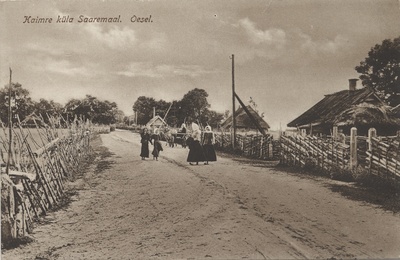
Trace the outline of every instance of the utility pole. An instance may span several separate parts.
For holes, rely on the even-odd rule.
[[[236,145],[236,127],[235,108],[235,90],[234,71],[234,55],[233,53],[231,58],[232,60],[232,126],[233,130],[232,135],[232,148],[235,149]]]
[[[8,99],[8,120],[9,136],[8,159],[7,157],[6,173],[8,176],[9,172],[10,159],[12,151],[11,149],[12,143],[12,117],[11,98],[12,76],[12,72],[11,68],[9,68],[10,72],[9,88]]]
[[[135,125],[137,125],[138,112],[139,111],[135,110]]]

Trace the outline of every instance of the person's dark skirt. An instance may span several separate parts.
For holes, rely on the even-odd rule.
[[[143,158],[144,157],[149,158],[149,146],[148,142],[143,142],[145,143],[142,143],[140,156]]]
[[[160,151],[164,151],[163,150],[161,143],[158,141],[157,140],[154,144],[154,148],[152,152],[152,155],[155,157],[159,157],[159,155]]]
[[[205,144],[203,147],[204,154],[205,156],[205,160],[208,161],[217,161],[216,154],[215,150],[213,145]]]
[[[203,149],[199,141],[192,141],[189,145],[189,153],[187,158],[187,162],[201,162],[205,161],[205,157]]]

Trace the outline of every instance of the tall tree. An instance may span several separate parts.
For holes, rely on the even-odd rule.
[[[205,112],[201,118],[201,122],[205,127],[205,125],[209,125],[214,128],[218,127],[223,119],[224,118],[224,114],[223,113],[219,113],[215,111],[207,109],[206,108]]]
[[[66,104],[64,110],[70,119],[74,118],[75,116],[90,120],[94,123],[105,124],[112,124],[117,121],[118,111],[119,111],[116,103],[105,100],[106,101],[102,101],[90,95],[86,95],[86,96],[83,100],[72,99]]]
[[[62,113],[62,105],[52,100],[49,101],[45,99],[42,98],[38,101],[40,102],[34,102],[34,110],[35,114],[40,115],[43,117],[46,123],[48,122],[48,118],[47,115],[52,116],[58,115]]]
[[[144,96],[140,96],[135,102],[133,106],[133,110],[137,115],[137,123],[140,125],[145,125],[153,116],[153,107],[155,107],[156,103],[155,99],[153,98],[149,98]]]
[[[356,71],[362,74],[360,77],[364,86],[374,89],[389,105],[394,106],[400,104],[400,37],[393,40],[387,39],[380,44],[375,45],[369,52],[364,61],[360,62],[360,65],[355,67]]]
[[[167,102],[161,99],[162,100],[156,101],[155,105],[156,111],[156,115],[158,115],[163,118],[165,117],[169,107],[170,107],[171,103],[172,102]]]
[[[181,107],[182,115],[180,116],[184,116],[188,122],[194,122],[202,120],[202,115],[206,115],[205,114],[210,105],[207,100],[208,94],[204,89],[200,89],[196,88],[192,90],[191,90],[186,94],[185,94],[180,103]]]
[[[34,104],[30,96],[29,95],[29,91],[23,88],[21,84],[17,83],[11,83],[11,103],[13,114],[18,114],[21,121],[25,119],[25,117],[33,112],[34,108],[33,106]],[[0,118],[4,124],[5,123],[8,122],[8,109],[9,83],[4,88],[0,90]]]

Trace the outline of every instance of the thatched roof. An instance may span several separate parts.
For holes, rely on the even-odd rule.
[[[337,116],[334,121],[334,124],[340,126],[345,126],[379,125],[391,125],[396,126],[400,125],[400,119],[394,116],[390,107],[383,105],[374,105],[366,103],[360,103],[362,104],[355,105],[345,110]]]
[[[236,110],[235,114],[236,122],[236,127],[238,128],[257,129],[257,128],[252,121],[245,111],[241,106],[240,108]],[[265,122],[261,116],[250,106],[245,107],[250,111],[251,115],[256,119],[263,129],[268,130],[270,127],[267,122]],[[232,125],[232,116],[229,116],[221,125],[222,128],[230,128]]]
[[[316,125],[323,124],[332,125],[341,123],[339,119],[341,118],[346,118],[344,114],[349,113],[353,109],[355,109],[354,111],[360,111],[360,108],[356,109],[355,108],[362,103],[367,103],[371,105],[383,106],[384,104],[378,96],[371,90],[366,88],[355,90],[345,90],[328,95],[327,95],[320,101],[297,118],[290,122],[287,126],[290,127],[304,127],[308,125]],[[365,121],[368,117],[364,117]],[[373,118],[371,116],[368,120]],[[351,122],[345,120],[345,122]]]

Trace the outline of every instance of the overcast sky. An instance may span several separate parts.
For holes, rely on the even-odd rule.
[[[185,93],[195,88],[202,88],[208,92],[211,109],[221,112],[231,108],[231,54],[235,54],[235,75],[236,91],[245,103],[252,97],[272,128],[285,128],[287,123],[298,116],[328,94],[348,88],[348,79],[360,77],[353,68],[360,63],[375,44],[400,36],[400,4],[398,0],[326,0],[310,1],[302,0],[280,1],[201,1],[24,1],[0,2],[0,72],[1,86],[7,85],[9,78],[8,67],[13,69],[13,82],[18,82],[29,91],[34,99],[44,98],[65,104],[70,98],[83,98],[87,93],[103,100],[115,101],[126,115],[134,114],[131,107],[140,95],[168,101],[181,99]],[[120,23],[79,23],[79,15],[86,17],[120,17]],[[27,23],[25,16],[33,18],[52,18],[52,23]],[[146,18],[151,15],[151,22],[144,23],[130,22],[133,16]],[[73,19],[72,23],[57,23],[58,15]]]

